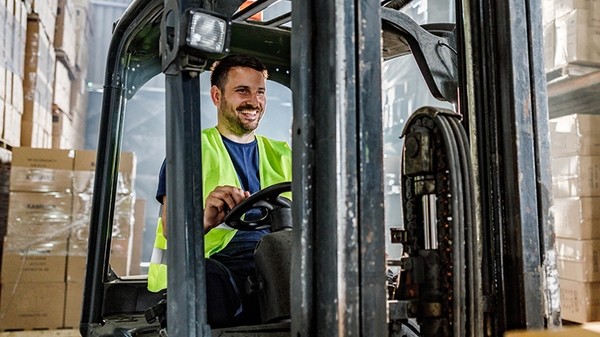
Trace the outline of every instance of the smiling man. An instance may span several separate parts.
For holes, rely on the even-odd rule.
[[[266,138],[255,134],[266,108],[266,82],[268,75],[266,67],[256,58],[246,55],[231,55],[217,62],[212,67],[210,96],[217,109],[218,117],[216,126],[202,131],[202,162],[204,209],[204,219],[208,322],[213,328],[245,324],[260,323],[257,296],[249,296],[243,291],[246,278],[255,272],[253,252],[258,240],[269,231],[236,231],[221,223],[228,212],[251,194],[274,184],[291,180],[291,151],[287,143]],[[152,291],[159,291],[167,287],[166,248],[166,163],[163,163],[159,177],[159,184],[156,197],[163,205],[163,212],[158,224],[154,249],[148,274],[148,288]]]

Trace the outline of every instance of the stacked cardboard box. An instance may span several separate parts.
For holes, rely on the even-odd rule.
[[[586,115],[574,114],[550,120],[554,203],[556,240],[558,251],[558,269],[561,287],[562,317],[566,320],[578,322],[600,321],[600,292],[596,291],[600,286],[599,256],[600,252],[600,138],[595,131],[600,119],[600,115]]]
[[[75,60],[75,64],[76,72],[86,73],[85,72],[88,66],[89,54],[89,48],[88,43],[92,36],[92,24],[91,9],[89,0],[74,0],[76,34],[75,38],[76,42],[75,53],[76,51]]]
[[[23,39],[23,52],[19,59],[23,65],[20,77],[15,78],[6,71],[6,61],[0,69],[0,76],[7,79],[1,82],[4,97],[10,89],[10,95],[16,98],[9,100],[2,96],[2,118],[10,123],[4,123],[5,138],[17,138],[9,145],[42,148],[74,149],[83,147],[85,136],[85,118],[87,106],[87,90],[85,90],[85,80],[87,69],[87,53],[91,30],[89,15],[89,2],[85,0],[0,0],[20,5],[20,16],[26,18],[22,35],[28,37]],[[4,43],[15,40],[10,33],[3,30],[2,34]],[[10,105],[13,101],[21,102],[21,107]],[[7,8],[3,8],[0,15],[6,17]],[[20,115],[13,118],[14,111],[20,112]],[[19,126],[14,127],[18,120]]]
[[[91,210],[95,171],[96,151],[77,150],[75,154],[74,171],[74,181],[73,218],[72,234],[69,243],[69,250],[67,268],[67,293],[65,323],[65,327],[77,327],[79,315],[72,315],[81,311],[81,292],[83,285],[89,233],[89,215]],[[136,159],[134,153],[122,153],[120,160],[113,224],[113,229],[110,264],[114,272],[120,276],[129,275],[131,259],[131,242],[133,238],[134,212],[135,199],[134,186],[136,167]]]
[[[57,56],[69,69],[70,72],[73,72],[73,68],[75,64],[76,54],[76,10],[72,0],[58,0],[57,7],[57,12],[55,29],[54,44]]]
[[[10,147],[23,146],[41,148],[53,148],[71,149],[83,147],[85,136],[85,126],[87,103],[86,79],[88,55],[88,45],[91,35],[90,5],[88,0],[0,0],[0,141]]]
[[[23,113],[23,90],[25,51],[25,39],[27,8],[24,2],[12,0],[0,1],[0,31],[0,51],[0,93],[0,121],[2,137],[4,142],[11,146],[20,146],[20,141],[21,117]]]
[[[2,238],[6,235],[8,215],[9,185],[10,187],[10,170],[12,158],[12,152],[2,148],[0,148],[0,238]],[[4,241],[0,239],[0,257],[3,250],[3,243]],[[1,258],[0,260],[0,271],[1,269]]]
[[[75,327],[79,325],[89,230],[89,216],[91,211],[96,151],[24,148],[14,148],[10,181],[10,195],[7,232],[4,241],[4,253],[2,257],[0,308],[0,330]],[[114,218],[114,226],[110,264],[118,275],[127,275],[131,257],[130,239],[132,240],[135,167],[135,156],[131,153],[121,153],[117,202]]]
[[[52,144],[52,104],[55,79],[55,71],[56,55],[53,44],[55,32],[57,0],[33,0],[27,19],[27,34],[25,54],[25,79],[23,84],[24,96],[24,112],[22,117],[21,136],[21,146],[41,148],[50,148]]]
[[[595,67],[600,66],[600,1],[596,0],[542,0],[546,62],[546,69],[550,70],[567,66],[572,64]],[[585,70],[589,72],[594,70]]]
[[[1,279],[2,293],[0,302],[0,330],[14,329],[53,328],[62,327],[64,307],[65,283],[65,273],[67,254],[67,246],[71,221],[73,151],[52,151],[28,148],[14,148],[13,153],[11,173],[8,223],[4,246]]]
[[[55,93],[52,115],[53,120],[52,135],[52,148],[79,148],[84,144],[86,111],[88,99],[88,93],[86,89],[86,82],[88,55],[88,42],[91,36],[91,23],[89,5],[89,0],[58,0],[58,13],[56,25],[55,45],[57,56]]]

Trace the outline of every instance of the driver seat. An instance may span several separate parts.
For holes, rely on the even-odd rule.
[[[274,323],[289,320],[291,316],[290,311],[290,285],[292,232],[290,228],[286,230],[281,230],[264,235],[260,240],[255,249],[254,256],[256,268],[256,275],[248,278],[246,282],[246,291],[250,293],[254,292],[258,293],[261,316],[262,323]]]
[[[271,233],[264,235],[259,241],[254,252],[254,257],[256,268],[256,275],[248,277],[246,284],[246,290],[249,294],[258,293],[262,323],[272,323],[290,320],[290,284],[291,264],[292,228],[291,201],[285,197],[277,196],[278,202],[274,203],[270,213]]]

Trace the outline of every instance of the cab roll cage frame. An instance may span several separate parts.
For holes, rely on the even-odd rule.
[[[453,103],[464,116],[478,169],[476,173],[482,260],[485,266],[482,305],[489,327],[497,334],[512,328],[538,327],[560,324],[556,261],[550,211],[551,197],[547,127],[548,114],[544,72],[540,0],[483,1],[456,2],[457,23],[455,31],[444,25],[420,26],[398,11],[374,5],[372,0],[292,1],[292,11],[264,23],[246,21],[251,15],[271,5],[275,0],[259,0],[244,10],[233,14],[244,0],[135,0],[115,25],[107,59],[90,230],[89,249],[81,324],[82,335],[86,335],[92,326],[101,325],[104,286],[109,274],[108,258],[125,108],[128,99],[147,81],[161,71],[159,52],[160,23],[165,7],[176,2],[180,10],[194,6],[233,16],[231,51],[255,55],[267,65],[272,79],[293,89],[294,122],[292,127],[294,216],[293,264],[291,336],[346,335],[349,330],[365,336],[387,336],[383,218],[383,163],[381,107],[381,61],[412,52],[433,96]],[[167,119],[167,162],[171,168],[167,174],[170,221],[186,225],[168,227],[170,241],[180,243],[169,248],[169,283],[185,285],[169,289],[169,333],[175,336],[210,336],[210,329],[206,322],[203,263],[203,232],[195,229],[202,222],[200,104],[192,98],[201,89],[195,72],[183,71],[166,77]],[[505,289],[513,289],[515,297],[505,297]],[[293,33],[284,25],[291,20],[294,24]]]

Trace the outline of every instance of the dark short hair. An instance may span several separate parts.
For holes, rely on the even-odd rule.
[[[229,55],[221,60],[214,62],[211,68],[212,72],[210,78],[211,86],[217,86],[221,90],[223,90],[226,84],[229,70],[234,67],[247,67],[263,73],[263,75],[268,79],[268,73],[267,69],[263,63],[253,56],[242,54],[236,55]]]

